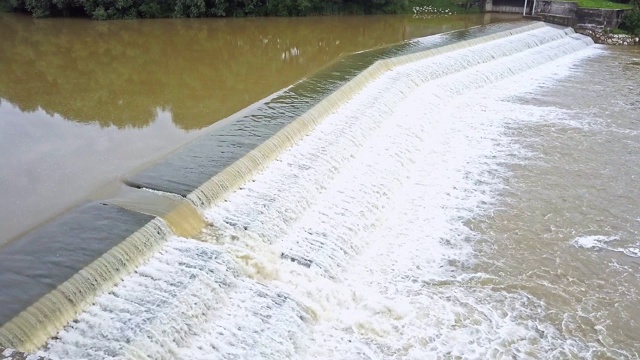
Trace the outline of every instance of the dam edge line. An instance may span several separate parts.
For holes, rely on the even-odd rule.
[[[26,352],[35,351],[90,304],[99,293],[107,292],[125,276],[136,271],[137,267],[156,253],[172,232],[160,217],[155,218],[131,235],[120,244],[100,256],[93,262],[5,324],[0,327],[0,345]],[[282,153],[293,146],[301,139],[306,136],[332,112],[351,99],[353,95],[383,74],[397,67],[455,50],[462,44],[472,46],[509,36],[549,26],[542,22],[533,22],[516,28],[424,51],[377,61],[312,107],[266,140],[187,195],[186,199],[199,211],[219,203],[230,193],[239,188],[267,166]],[[44,303],[56,301],[65,297],[73,306],[74,311],[61,309],[59,313],[51,315],[59,317],[54,321],[42,315]],[[122,266],[114,271],[114,275],[100,282],[96,276],[96,269],[100,269],[107,265],[104,257],[115,257]],[[155,231],[162,234],[163,241],[145,241],[141,234]],[[135,258],[123,250],[128,247],[135,247],[141,251],[142,256]],[[83,280],[95,286],[88,291],[81,291],[75,288]],[[19,340],[17,334],[37,334],[31,341]],[[69,296],[74,293],[82,295],[77,301],[71,301]],[[566,33],[571,28],[565,28]]]

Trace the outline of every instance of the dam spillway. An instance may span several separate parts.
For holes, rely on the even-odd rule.
[[[342,73],[333,69],[283,91],[224,124],[128,181],[131,186],[184,197],[203,214],[208,224],[198,236],[174,236],[164,223],[149,216],[138,221],[155,225],[138,260],[141,265],[107,270],[75,282],[64,278],[46,279],[50,286],[72,284],[63,294],[79,294],[81,305],[68,310],[60,300],[37,306],[39,313],[53,313],[61,306],[64,314],[55,319],[28,317],[30,309],[23,310],[0,328],[0,345],[21,348],[54,358],[423,358],[435,353],[442,356],[548,355],[547,349],[564,347],[558,354],[583,356],[596,346],[522,314],[510,309],[531,302],[530,314],[544,307],[524,292],[494,293],[481,286],[467,290],[464,282],[492,284],[492,278],[458,272],[469,263],[476,234],[463,223],[489,209],[509,170],[505,164],[527,154],[506,136],[510,127],[547,120],[556,113],[548,109],[516,108],[495,100],[534,89],[559,76],[573,63],[595,55],[591,40],[566,29],[535,23],[519,23],[473,30],[446,44],[452,35],[431,38],[414,47],[401,46],[346,59],[363,64]],[[482,298],[503,302],[503,315],[477,302]],[[124,251],[105,263],[127,264],[132,253]],[[285,106],[277,101],[281,96],[301,99],[298,107]],[[51,324],[45,337],[27,329]],[[106,248],[95,251],[98,260],[110,252]],[[84,291],[85,284],[94,284],[98,290]]]

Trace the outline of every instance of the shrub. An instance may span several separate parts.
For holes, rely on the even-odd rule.
[[[617,28],[613,28],[615,29],[611,29],[610,32],[612,34],[624,35],[629,34],[626,30],[621,29]]]
[[[13,8],[9,0],[0,0],[0,12],[8,12],[12,10]]]
[[[0,0],[0,10],[5,3],[7,10],[25,11],[31,13],[36,17],[83,14],[97,20],[145,18],[174,17],[248,16],[256,15],[269,16],[295,16],[341,14],[358,14],[399,13],[408,11],[408,0]]]
[[[623,20],[622,24],[620,26],[621,29],[634,34],[640,36],[640,9],[633,9],[635,10],[626,11]]]
[[[28,11],[32,13],[34,17],[46,17],[50,15],[51,11],[51,5],[52,5],[50,0],[25,0],[25,7]]]

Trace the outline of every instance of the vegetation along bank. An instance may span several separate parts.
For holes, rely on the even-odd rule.
[[[154,18],[215,17],[270,16],[299,16],[349,14],[387,14],[410,13],[413,8],[428,5],[446,9],[454,9],[460,12],[478,11],[477,7],[470,9],[473,4],[477,5],[475,0],[462,0],[458,2],[450,0],[0,0],[0,10],[8,11],[27,12],[36,17],[65,16],[83,16],[98,20],[119,19]]]

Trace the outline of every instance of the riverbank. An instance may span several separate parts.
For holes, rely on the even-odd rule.
[[[225,0],[212,2],[176,0],[161,1],[141,0],[108,3],[89,0],[74,2],[66,2],[47,0],[35,2],[24,0],[0,0],[0,11],[12,11],[29,13],[36,17],[86,17],[96,20],[151,18],[183,18],[275,16],[281,17],[300,16],[333,15],[408,14],[412,13],[414,8],[429,7],[456,13],[469,13],[480,12],[472,0],[347,0],[339,2],[316,0],[303,1],[291,0],[276,1],[254,0],[240,2]]]
[[[159,358],[358,358],[365,348],[370,358],[501,357],[632,358],[635,343],[623,335],[637,332],[637,282],[632,273],[633,259],[624,259],[622,251],[633,252],[637,231],[636,194],[637,124],[629,121],[637,100],[615,87],[637,79],[631,63],[623,73],[616,65],[627,57],[591,66],[606,49],[591,46],[566,56],[586,39],[552,27],[471,48],[457,41],[452,51],[394,71],[350,99],[298,143],[216,207],[202,208],[211,226],[197,239],[172,238],[151,260],[102,298],[47,345],[46,353],[62,360],[144,356]],[[491,82],[537,64],[537,68],[498,85]],[[546,62],[563,54],[563,65]],[[170,172],[183,182],[185,172]],[[583,96],[586,87],[592,88],[591,97]],[[422,41],[442,41],[442,35]],[[465,37],[466,32],[444,36]],[[611,298],[621,300],[611,307]]]
[[[638,44],[638,35],[640,35],[640,12],[636,10],[630,10],[631,5],[625,4],[618,4],[617,8],[605,1],[593,1],[589,2],[581,1],[563,1],[541,0],[536,3],[533,10],[534,16],[527,16],[528,18],[540,20],[558,25],[573,27],[576,31],[591,37],[595,43],[613,45],[631,45]],[[588,8],[584,6],[589,4],[596,6],[603,6],[603,8]]]

